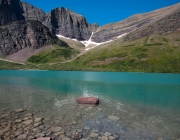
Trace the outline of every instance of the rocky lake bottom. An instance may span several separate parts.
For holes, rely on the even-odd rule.
[[[180,88],[178,75],[163,75],[127,73],[103,73],[81,72],[62,72],[10,71],[1,71],[0,76],[0,140],[33,140],[42,137],[49,137],[55,140],[180,140],[180,113],[179,92]],[[76,99],[83,96],[90,96],[99,97],[100,101],[100,104],[96,106],[84,105],[77,104]],[[155,84],[154,80],[156,82],[161,78],[163,79],[159,83]],[[152,79],[153,84],[147,83],[148,78],[148,82]],[[175,82],[171,84],[168,84],[169,81]],[[142,82],[136,83],[137,79]],[[166,78],[167,83],[164,82]]]
[[[36,139],[42,137],[49,137],[55,140],[72,140],[70,139],[79,140],[77,139],[86,140],[163,140],[178,139],[178,135],[180,134],[180,130],[176,130],[179,126],[180,119],[172,124],[163,118],[159,116],[153,116],[153,114],[149,114],[144,110],[139,110],[138,114],[132,110],[126,110],[123,104],[117,103],[114,102],[114,106],[110,105],[104,105],[107,103],[103,101],[97,106],[85,105],[79,105],[75,102],[75,98],[70,98],[68,99],[58,100],[56,99],[54,103],[55,107],[46,109],[40,109],[37,105],[37,108],[19,108],[12,110],[5,108],[0,110],[0,132],[1,140],[31,140]],[[176,129],[174,126],[176,123]],[[43,105],[43,102],[40,104]]]

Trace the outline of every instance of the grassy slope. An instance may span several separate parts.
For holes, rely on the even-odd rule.
[[[152,35],[135,41],[129,42],[124,42],[121,40],[116,41],[108,45],[99,47],[99,48],[94,49],[91,51],[72,62],[70,65],[76,69],[102,70],[109,71],[127,71],[150,72],[163,72],[180,73],[180,32],[170,34],[166,35]]]
[[[175,32],[177,33],[173,33],[165,35],[152,35],[136,40],[137,41],[126,42],[121,39],[115,41],[109,44],[103,45],[91,50],[73,61],[68,63],[61,63],[61,62],[69,59],[78,53],[75,49],[61,48],[57,48],[54,53],[53,50],[45,52],[42,52],[36,55],[40,59],[34,63],[29,63],[29,62],[25,65],[19,65],[13,64],[13,66],[7,62],[1,62],[0,68],[3,69],[18,69],[38,69],[61,70],[83,70],[106,71],[117,71],[152,72],[161,72],[176,73],[180,73],[180,32]]]
[[[81,42],[69,39],[63,38],[61,38],[59,39],[65,42],[72,48],[79,51],[83,50],[85,46],[83,46],[85,45],[81,43]]]
[[[12,69],[10,70],[15,70],[24,68],[24,65],[16,63],[10,62],[8,62],[0,60],[0,69],[7,70]]]
[[[80,52],[76,50],[71,48],[67,48],[63,47],[55,46],[55,49],[51,50],[51,49],[43,51],[35,55],[34,55],[27,60],[28,64],[29,62],[31,63],[42,64],[53,63],[62,62],[70,59],[75,56]]]

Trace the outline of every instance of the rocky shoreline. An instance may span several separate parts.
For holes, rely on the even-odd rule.
[[[147,140],[169,140],[157,135],[153,135],[143,131],[138,132],[128,127],[121,121],[119,117],[111,115],[106,117],[100,116],[92,122],[93,118],[89,118],[84,121],[80,124],[78,119],[71,122],[67,122],[62,125],[60,119],[55,120],[51,118],[40,117],[35,113],[31,113],[24,109],[16,109],[12,111],[4,110],[6,109],[1,109],[0,112],[1,115],[0,120],[0,140],[36,140],[34,139],[41,140],[50,140],[48,139],[57,140],[126,140],[124,139],[133,140],[140,140],[138,139]],[[85,106],[86,110],[91,110],[92,107],[86,107]],[[100,107],[97,109],[101,111]]]
[[[78,122],[74,121],[73,122],[60,127],[58,124],[60,122],[56,121],[57,125],[52,126],[45,124],[45,121],[49,121],[49,120],[45,118],[37,117],[23,109],[17,109],[7,114],[1,115],[0,122],[0,140],[31,140],[40,138],[44,137],[48,137],[52,139],[53,140],[71,140],[71,139],[75,140],[79,139],[83,140],[92,139],[112,140],[119,139],[119,135],[114,135],[109,132],[99,132],[99,130],[91,129],[92,128],[86,126],[82,129],[77,127],[73,127]],[[110,117],[110,119],[118,119],[116,118]],[[2,112],[6,110],[1,109]]]

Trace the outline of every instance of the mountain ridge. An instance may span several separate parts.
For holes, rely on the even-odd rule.
[[[104,42],[112,39],[120,35],[125,33],[129,33],[132,31],[145,25],[147,25],[156,21],[157,21],[162,18],[170,14],[177,9],[180,8],[180,3],[177,4],[163,8],[149,12],[141,14],[136,14],[118,22],[107,24],[103,26],[101,26],[98,30],[98,32],[95,32],[93,37],[92,38],[93,41],[98,42]]]
[[[84,70],[93,69],[123,71],[128,70],[136,71],[136,70],[152,72],[152,71],[163,72],[179,72],[180,70],[175,67],[178,63],[180,57],[178,53],[179,49],[179,42],[180,38],[178,38],[180,27],[180,2],[178,4],[143,14],[137,14],[119,22],[115,23],[111,23],[107,25],[99,27],[97,23],[93,24],[88,23],[87,19],[83,16],[68,9],[63,7],[54,9],[49,13],[46,13],[42,10],[27,3],[23,4],[19,3],[19,6],[23,8],[23,13],[19,12],[25,17],[21,21],[16,17],[16,13],[6,21],[7,23],[0,26],[0,49],[2,53],[0,56],[5,59],[6,58],[12,61],[22,59],[21,62],[24,62],[30,68],[32,66],[41,69],[71,69]],[[0,9],[0,14],[4,16],[3,9]],[[40,51],[32,51],[27,48],[37,49]],[[32,27],[31,22],[38,26]],[[61,39],[67,43],[58,40],[57,36]],[[23,59],[21,58],[28,53],[28,55]],[[168,66],[167,70],[163,67],[167,65]],[[10,8],[10,12],[15,11]]]

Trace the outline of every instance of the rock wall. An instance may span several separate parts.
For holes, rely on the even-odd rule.
[[[80,40],[88,40],[90,37],[92,33],[92,31],[96,31],[97,27],[98,29],[98,24],[91,25],[87,22],[86,18],[81,15],[78,14],[68,9],[66,9],[62,7],[63,8],[57,8],[51,11],[50,17],[46,18],[49,19],[45,22],[44,23],[45,25],[49,27],[49,29],[52,29],[52,32],[56,34],[60,34],[67,37],[72,38],[74,38]],[[50,23],[48,22],[47,21],[50,21]]]
[[[20,1],[21,0],[0,0],[0,26],[5,24],[9,24],[8,23],[20,20],[24,20],[24,18],[22,14],[23,12],[22,5]]]
[[[32,5],[26,2],[22,2],[23,10],[23,15],[26,21],[27,20],[33,20],[37,21],[44,22],[46,18],[46,14],[42,9],[35,7]]]
[[[7,55],[15,53],[19,50],[20,50],[26,47],[31,47],[35,49],[39,48],[45,45],[52,44],[56,43],[58,40],[56,36],[52,34],[51,33],[48,28],[37,21],[17,21],[19,22],[14,22],[5,26],[2,26],[0,29],[0,52],[1,50],[2,54]]]

